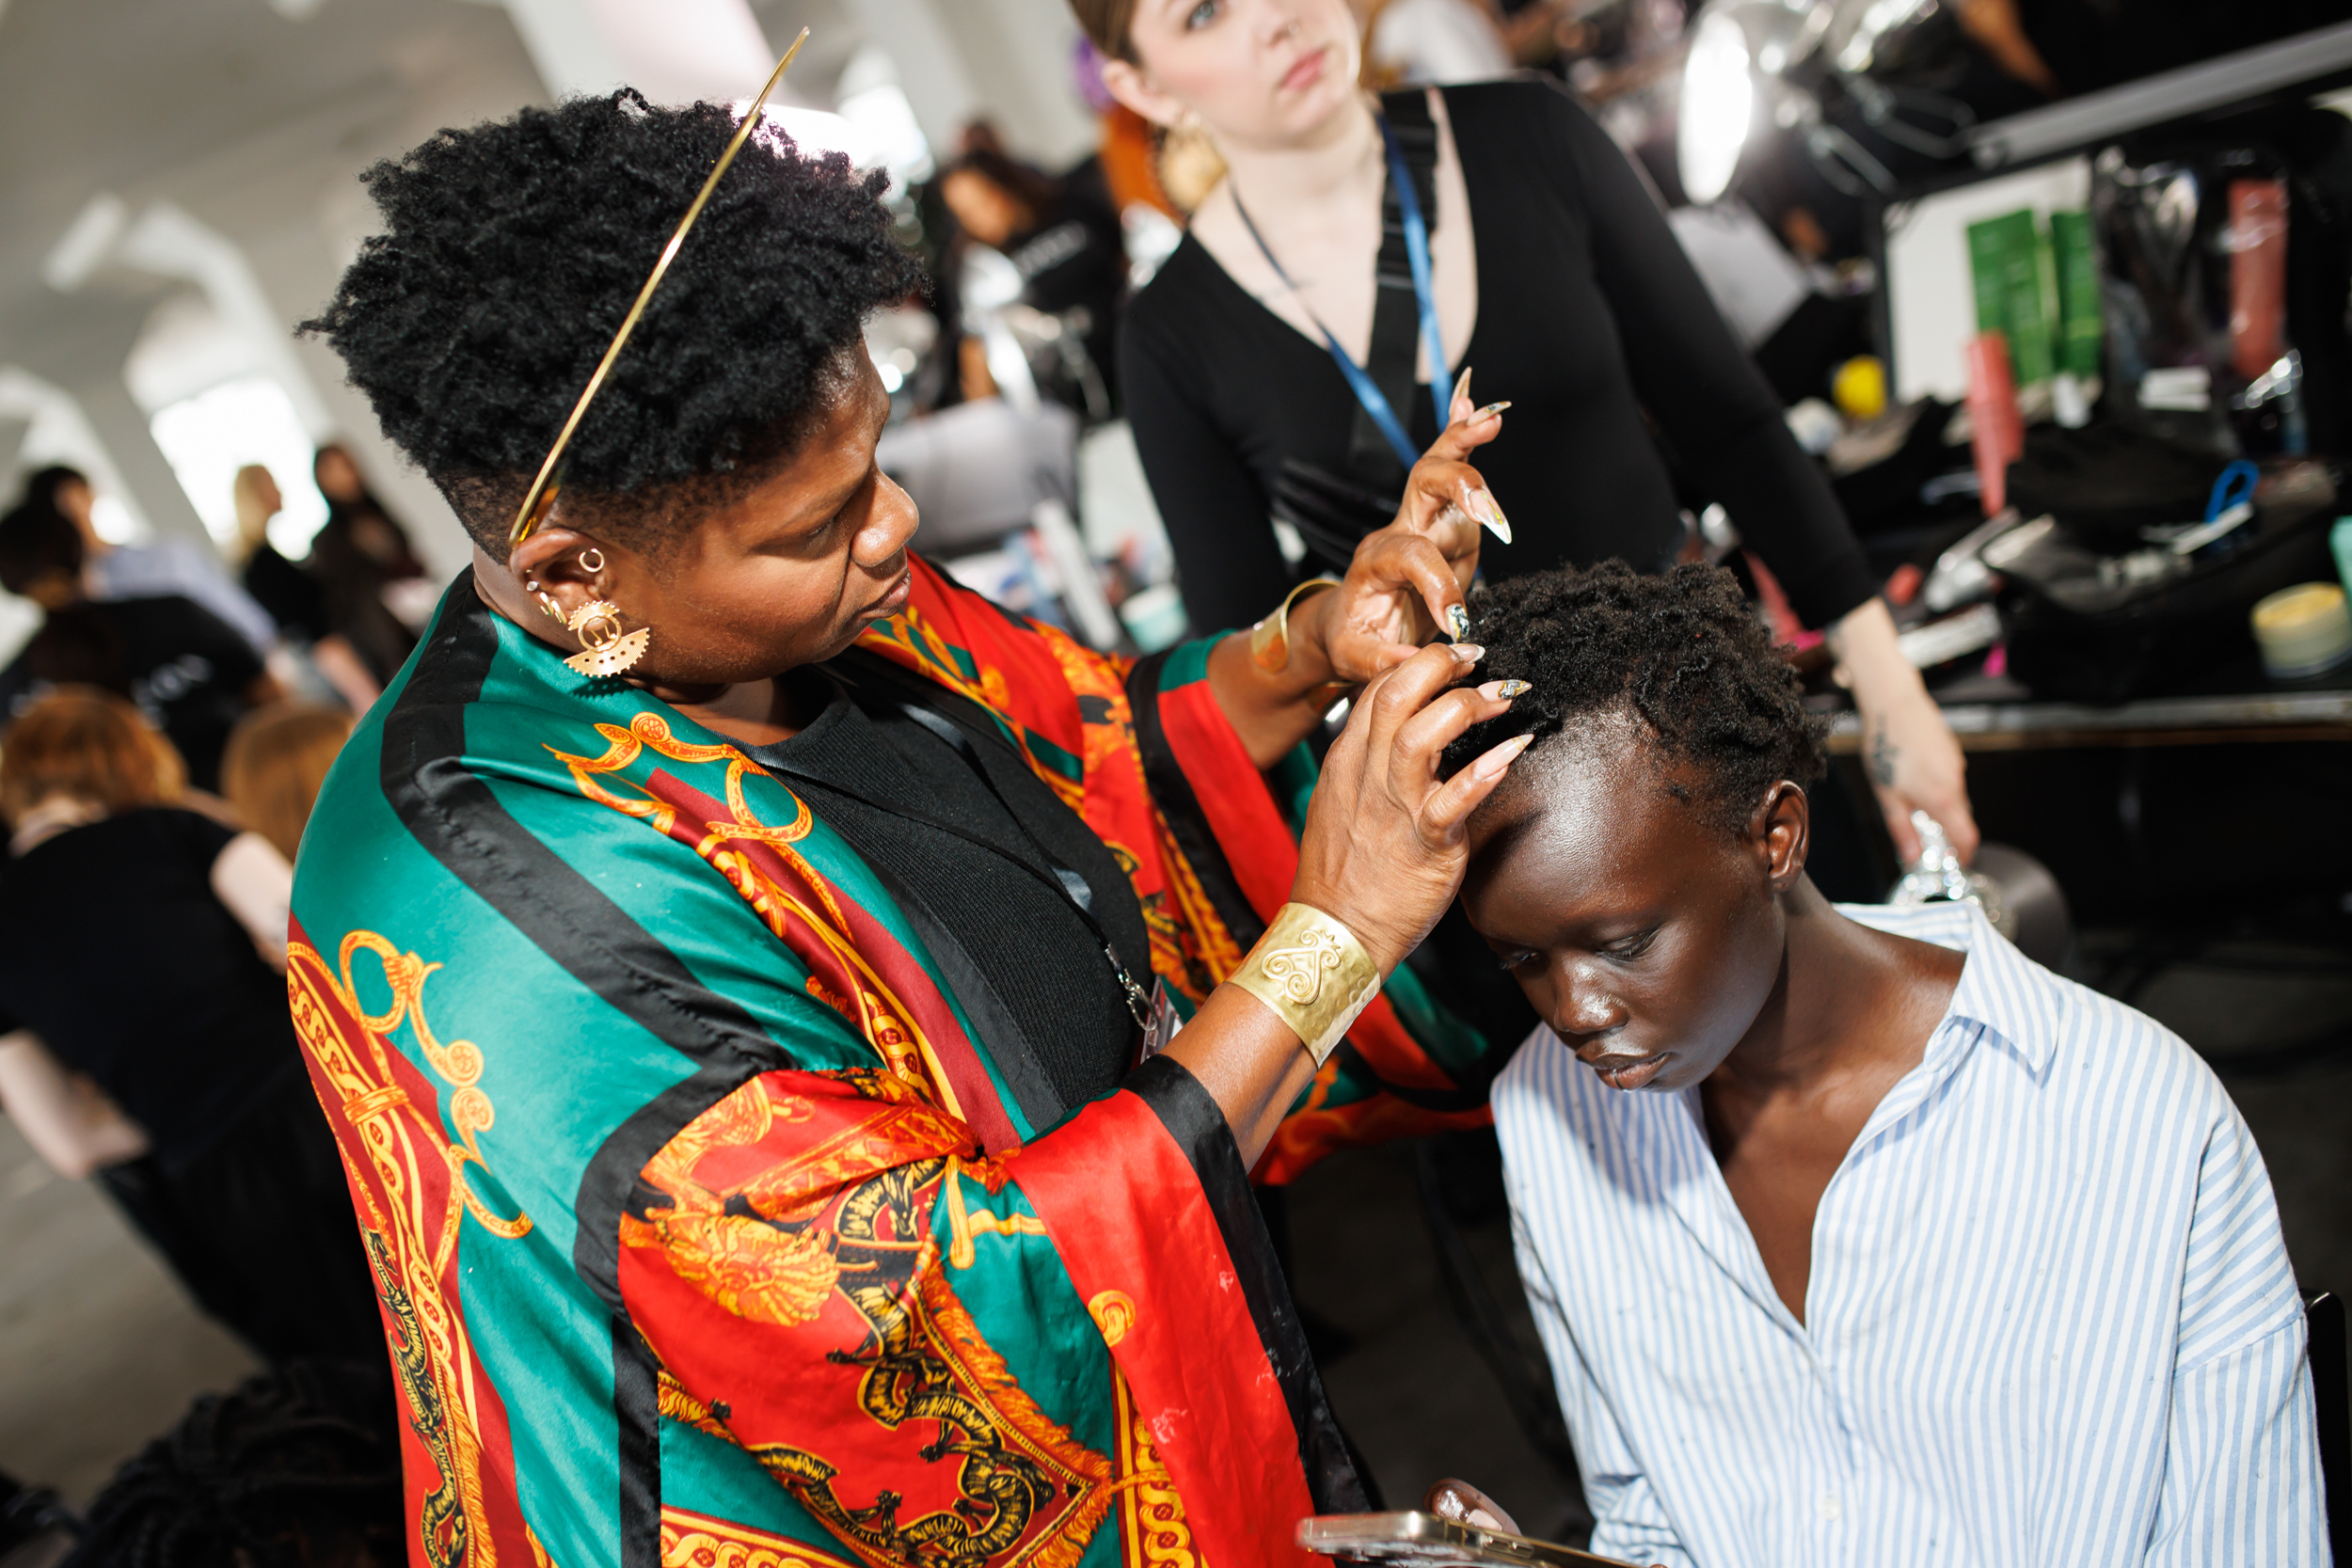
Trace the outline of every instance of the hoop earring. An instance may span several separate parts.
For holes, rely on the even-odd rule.
[[[582,651],[565,660],[567,667],[586,677],[612,677],[622,673],[639,662],[650,642],[650,627],[623,631],[619,608],[612,602],[598,599],[584,605],[568,619],[566,626],[580,641]]]
[[[592,575],[600,573],[605,569],[606,562],[600,549],[593,546],[580,553],[579,560],[580,568]]]

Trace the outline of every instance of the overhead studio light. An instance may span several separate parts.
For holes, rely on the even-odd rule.
[[[1677,141],[1678,172],[1685,195],[1692,202],[1705,206],[1718,200],[1729,184],[1750,130],[1755,95],[1750,74],[1751,57],[1740,24],[1719,8],[1703,15],[1688,51],[1682,86]]]
[[[1704,206],[1721,198],[1754,144],[1773,132],[1793,135],[1831,183],[1854,195],[1891,193],[1897,181],[1885,165],[1836,121],[1854,122],[1900,146],[1938,159],[1955,154],[1973,118],[1963,105],[1943,97],[1884,80],[1924,51],[1920,40],[1956,32],[1950,7],[1936,0],[1719,0],[1701,13],[1686,57],[1677,128],[1677,168],[1688,200]]]

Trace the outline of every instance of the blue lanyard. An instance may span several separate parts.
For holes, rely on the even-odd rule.
[[[1398,191],[1423,348],[1434,369],[1430,391],[1439,431],[1448,424],[1446,396],[1449,372],[1434,295],[1428,230],[1415,186],[1398,143],[1384,117],[1378,117],[1391,182]],[[1367,371],[1346,353],[1327,325],[1315,314],[1276,257],[1243,206],[1236,187],[1233,194],[1235,209],[1264,258],[1323,337],[1327,348],[1361,405],[1402,463],[1408,470],[1420,455],[1388,400]]]

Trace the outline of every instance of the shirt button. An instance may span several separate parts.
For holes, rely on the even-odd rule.
[[[1818,1507],[1820,1517],[1825,1521],[1835,1522],[1841,1517],[1841,1508],[1838,1498],[1834,1496],[1825,1495],[1819,1499]]]

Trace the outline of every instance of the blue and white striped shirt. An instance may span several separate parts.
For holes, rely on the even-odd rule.
[[[1803,1325],[1779,1299],[1708,1144],[1696,1095],[1614,1091],[1540,1027],[1499,1080],[1494,1096],[1523,1275],[1584,1472],[1597,1552],[1636,1562],[1727,1568],[1950,1563],[2027,1568],[2131,1563],[2302,1565],[2328,1561],[2304,1323],[2265,1168],[2248,1129],[2214,1075],[2182,1040],[2142,1015],[2034,965],[1964,905],[1909,911],[1845,906],[1850,918],[1969,954],[1952,1001],[1917,1066],[1878,1105],[1820,1200]]]

